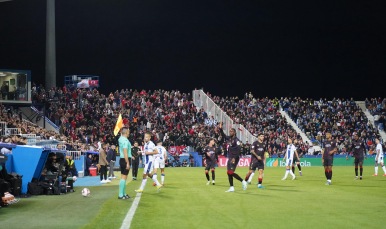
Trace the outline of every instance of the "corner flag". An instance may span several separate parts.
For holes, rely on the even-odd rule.
[[[122,123],[123,123],[121,114],[120,114],[117,121],[116,125],[114,129],[114,134],[116,137],[122,127]]]

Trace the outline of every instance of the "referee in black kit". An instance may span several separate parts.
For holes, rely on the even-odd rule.
[[[131,151],[132,155],[132,174],[133,180],[137,180],[137,176],[140,160],[141,156],[142,158],[141,150],[138,146],[138,142],[134,142],[134,146]]]

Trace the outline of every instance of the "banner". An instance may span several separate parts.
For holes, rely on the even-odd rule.
[[[322,158],[300,158],[300,165],[303,167],[319,166],[323,166],[321,159]],[[350,157],[347,161],[345,157],[340,157],[342,158],[334,158],[333,162],[333,166],[353,166],[354,164],[354,158]],[[285,167],[285,161],[283,161],[283,158],[267,158],[265,167]],[[249,167],[251,160],[251,158],[240,158],[239,162],[237,166],[238,167]],[[223,157],[219,157],[218,166],[221,167],[226,167],[228,162],[228,158]],[[376,160],[372,157],[367,158],[369,159],[363,161],[363,166],[369,166],[374,165],[375,161]]]
[[[90,80],[84,79],[76,85],[78,86],[76,87],[81,88],[97,87],[99,86],[98,80]]]
[[[170,146],[168,150],[168,153],[171,155],[176,155],[177,153],[181,156],[189,156],[189,150],[188,150],[189,148],[185,146]]]
[[[250,166],[251,158],[240,158],[239,162],[237,166],[238,167],[248,167]],[[226,167],[228,162],[228,158],[219,157],[218,159],[219,159],[218,163],[218,167]]]
[[[323,166],[321,158],[300,158],[300,165],[303,167],[319,166]],[[353,157],[349,157],[347,161],[345,157],[340,157],[338,158],[334,158],[333,162],[333,166],[353,166],[354,164],[354,159]],[[266,167],[285,167],[285,161],[283,161],[283,158],[267,158],[266,165]],[[375,161],[375,159],[371,157],[370,156],[367,160],[363,160],[363,166],[369,166],[374,165]]]

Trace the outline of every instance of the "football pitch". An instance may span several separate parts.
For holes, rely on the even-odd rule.
[[[374,166],[364,166],[364,180],[354,180],[354,166],[333,167],[332,186],[325,186],[326,181],[323,167],[306,167],[302,168],[303,176],[298,176],[296,180],[291,180],[290,175],[286,181],[281,180],[285,172],[285,168],[275,168],[269,167],[265,169],[263,184],[267,189],[256,189],[257,175],[253,178],[252,184],[244,191],[241,186],[241,182],[234,180],[235,188],[235,193],[225,193],[229,186],[225,168],[216,168],[216,185],[206,185],[204,168],[166,168],[165,185],[158,194],[156,188],[151,186],[153,182],[149,179],[140,200],[132,221],[131,228],[287,228],[381,228],[384,224],[386,208],[386,177],[382,177],[383,171],[379,169],[380,176],[376,177],[371,176],[374,172]],[[88,197],[82,197],[81,192],[82,187],[77,187],[75,193],[59,196],[36,196],[22,200],[16,204],[0,210],[0,222],[1,228],[39,228],[47,227],[56,228],[120,228],[134,200],[117,200],[119,177],[108,185],[88,187],[92,194]],[[133,197],[137,196],[134,190],[139,188],[141,181],[132,181],[126,185],[126,193]],[[240,167],[235,171],[244,179],[247,171],[247,167]],[[295,175],[299,174],[296,167]]]

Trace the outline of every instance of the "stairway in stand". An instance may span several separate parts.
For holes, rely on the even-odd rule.
[[[375,126],[374,123],[374,118],[372,114],[366,109],[366,106],[364,101],[356,101],[356,103],[362,110],[366,116],[373,126]],[[386,141],[386,132],[384,131],[379,130],[380,135],[384,142]]]
[[[297,125],[289,116],[284,110],[281,110],[280,113],[294,129],[298,134],[300,134],[301,137],[304,143],[305,142],[311,143],[311,141],[307,136]],[[321,147],[318,145],[313,144],[314,146],[314,150],[317,151],[321,151]]]

